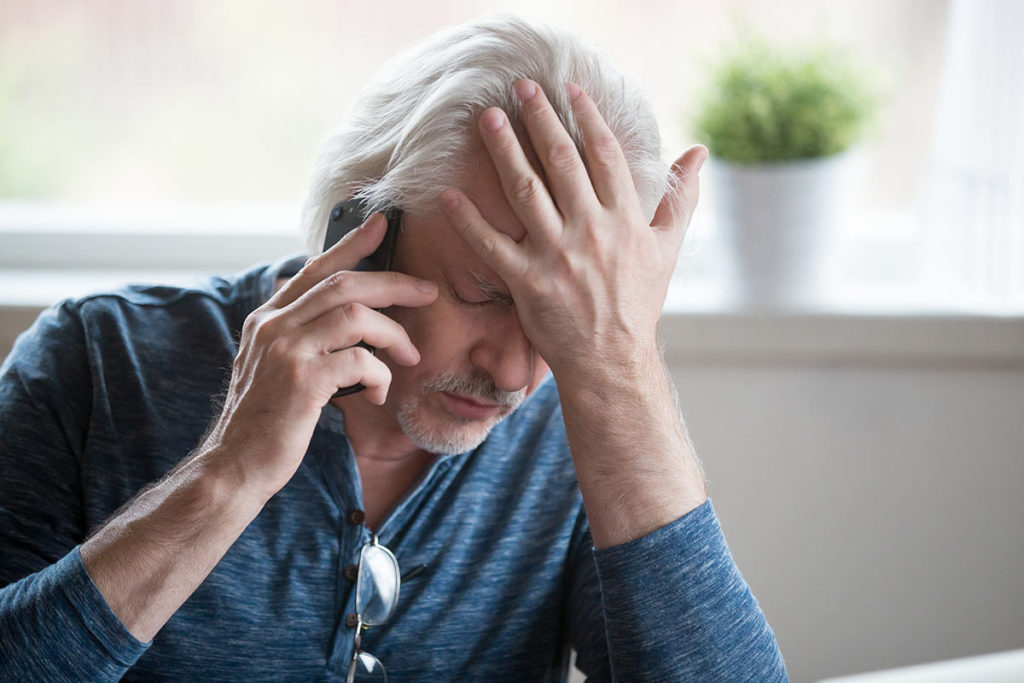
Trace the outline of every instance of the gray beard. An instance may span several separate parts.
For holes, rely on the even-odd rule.
[[[452,425],[450,429],[428,427],[419,421],[418,410],[424,398],[434,392],[450,392],[494,402],[511,409],[506,416],[518,407],[526,397],[526,389],[510,392],[499,389],[488,375],[480,370],[467,377],[447,373],[423,382],[415,396],[401,405],[396,417],[399,424],[406,436],[420,449],[435,454],[454,454],[473,450],[483,442],[502,417],[488,424],[449,415]]]

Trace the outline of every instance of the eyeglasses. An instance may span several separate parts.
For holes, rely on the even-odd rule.
[[[387,548],[380,544],[377,535],[373,534],[371,541],[362,547],[358,566],[355,607],[357,620],[354,651],[347,677],[347,683],[362,681],[386,683],[387,675],[381,662],[373,655],[361,649],[361,637],[364,630],[387,623],[397,605],[401,581],[399,566],[395,555]]]

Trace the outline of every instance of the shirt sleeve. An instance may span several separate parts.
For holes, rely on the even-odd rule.
[[[57,563],[0,590],[0,641],[4,645],[0,657],[0,680],[93,681],[119,681],[149,645],[134,638],[122,625],[88,575],[77,546]]]
[[[92,385],[83,330],[76,305],[67,303],[45,311],[31,328],[19,338],[0,371],[0,514],[0,680],[118,680],[146,648],[123,627],[87,574],[77,547],[86,535],[79,467],[91,415]]]
[[[606,648],[584,641],[575,643],[578,667],[592,680],[665,681],[788,681],[787,673],[773,633],[751,591],[732,558],[710,499],[676,521],[638,539],[605,549],[590,549],[602,612]],[[580,588],[569,593],[574,610],[587,611],[588,589]],[[575,635],[595,639],[594,626],[577,626]]]

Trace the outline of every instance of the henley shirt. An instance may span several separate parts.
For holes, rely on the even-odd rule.
[[[64,302],[48,310],[19,339],[0,369],[0,681],[343,681],[353,654],[354,632],[345,618],[354,611],[354,583],[345,575],[371,534],[361,520],[362,486],[340,410],[327,404],[297,474],[268,503],[203,582],[149,644],[134,639],[107,605],[83,565],[79,549],[86,536],[147,484],[155,482],[195,448],[218,410],[245,317],[272,295],[275,280],[296,266],[285,261],[187,287],[135,286]],[[786,671],[772,631],[730,554],[710,501],[661,529],[619,546],[594,550],[566,436],[556,386],[551,376],[474,451],[438,457],[378,528],[379,541],[395,553],[403,576],[397,608],[389,622],[364,633],[361,648],[381,660],[391,681],[565,681],[570,649],[577,650],[577,665],[592,681],[785,681]]]

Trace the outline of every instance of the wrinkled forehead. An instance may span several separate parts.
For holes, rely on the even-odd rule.
[[[508,289],[494,270],[478,257],[441,209],[439,197],[436,204],[423,211],[408,211],[403,219],[403,238],[398,241],[399,268],[410,268],[409,273],[432,279],[496,299],[507,296]],[[506,197],[501,178],[479,134],[475,133],[457,176],[447,180],[469,198],[481,216],[490,226],[517,241],[521,241],[528,231]],[[533,148],[524,132],[519,134],[520,143],[534,173],[545,179]]]
[[[519,242],[526,235],[526,228],[519,219],[506,196],[497,164],[508,169],[513,167],[514,162],[510,160],[504,162],[492,160],[479,134],[474,134],[460,178],[458,188],[470,198],[481,214],[493,227]],[[535,150],[524,128],[516,126],[516,131],[522,150],[532,169],[546,187],[547,179]],[[505,182],[510,186],[514,186],[515,178],[508,170]]]
[[[401,272],[434,281],[445,291],[460,298],[475,300],[485,299],[492,300],[509,299],[508,288],[498,274],[473,251],[444,213],[439,212],[408,212],[403,217],[403,233],[397,244],[395,268]],[[510,221],[506,221],[506,225],[515,225]]]

